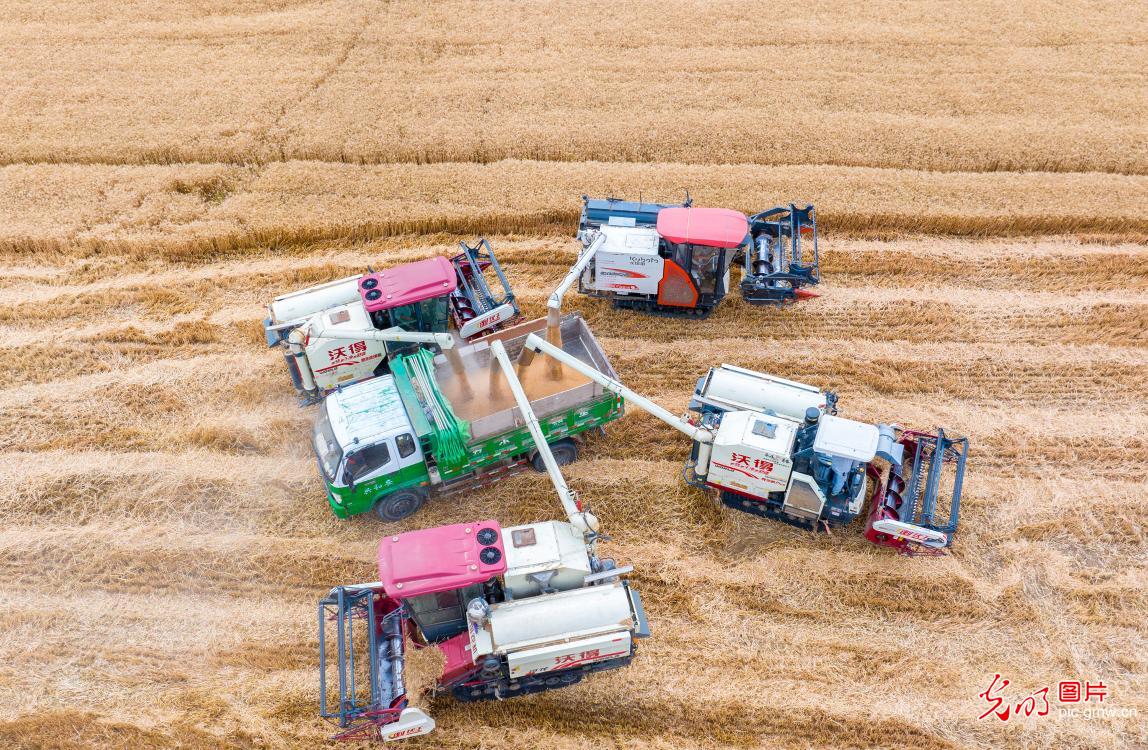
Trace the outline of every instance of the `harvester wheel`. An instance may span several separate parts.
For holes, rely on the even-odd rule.
[[[579,454],[577,443],[571,439],[567,438],[550,443],[550,449],[558,466],[566,466],[576,461]],[[537,454],[532,458],[532,464],[535,470],[542,473],[546,470],[541,455]]]
[[[426,500],[426,493],[413,489],[406,489],[386,495],[376,501],[374,509],[379,518],[387,522],[396,522],[408,517],[418,511]]]

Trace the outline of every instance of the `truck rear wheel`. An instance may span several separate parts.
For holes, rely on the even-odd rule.
[[[576,461],[579,454],[577,443],[573,439],[566,438],[548,444],[556,462],[560,466],[566,466]],[[536,454],[532,460],[532,464],[535,470],[539,472],[545,472],[545,465],[540,454]]]
[[[374,509],[379,518],[386,522],[397,522],[412,515],[419,510],[426,500],[426,494],[416,489],[406,489],[383,496],[375,502]]]

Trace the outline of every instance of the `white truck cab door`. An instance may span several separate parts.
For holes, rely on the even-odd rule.
[[[352,476],[356,484],[361,483],[396,472],[411,465],[423,463],[423,453],[413,432],[402,432],[392,437],[388,437],[354,451],[349,451],[344,461],[343,474],[345,486],[347,477]]]
[[[411,465],[425,463],[422,450],[418,440],[412,430],[395,436],[394,441],[397,458],[396,470],[405,468]]]

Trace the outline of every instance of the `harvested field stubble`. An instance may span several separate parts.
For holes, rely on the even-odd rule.
[[[7,93],[0,126],[0,314],[10,374],[0,390],[0,657],[0,746],[19,748],[313,748],[331,731],[316,715],[315,603],[333,584],[370,579],[381,526],[369,517],[338,522],[325,506],[306,432],[314,410],[296,406],[279,352],[264,349],[260,306],[278,293],[452,250],[459,238],[489,233],[527,315],[536,316],[575,255],[571,233],[582,193],[677,200],[687,187],[698,203],[754,210],[791,201],[816,203],[822,234],[824,296],[788,309],[754,308],[732,296],[706,321],[645,318],[570,293],[565,306],[586,316],[625,382],[677,412],[706,368],[725,361],[838,390],[845,416],[928,428],[940,424],[973,437],[961,529],[951,557],[907,559],[867,545],[856,526],[822,536],[730,511],[680,481],[685,439],[653,418],[633,412],[588,445],[567,476],[612,534],[603,552],[632,564],[655,631],[631,667],[556,692],[476,706],[422,693],[439,729],[411,747],[828,748],[1136,748],[1148,741],[1148,544],[1143,523],[1148,454],[1148,140],[1143,57],[1148,17],[1137,4],[1039,6],[816,2],[780,17],[773,6],[666,3],[562,5],[266,0],[246,4],[195,3],[0,3],[0,80]],[[559,508],[544,477],[529,473],[472,494],[435,501],[390,532],[493,516],[508,525],[553,517]],[[1115,708],[1139,713],[1087,720],[1063,715],[978,722],[992,674],[1006,675],[1012,702],[1063,679],[1104,680]],[[435,664],[414,667],[421,688]]]

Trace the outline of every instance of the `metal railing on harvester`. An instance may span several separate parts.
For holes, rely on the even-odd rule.
[[[372,588],[336,587],[319,603],[320,717],[335,720],[341,729],[332,739],[367,739],[377,736],[378,727],[397,721],[406,702],[402,675],[403,661],[404,614],[400,608],[380,616],[376,608],[376,591]],[[328,627],[333,624],[339,701],[333,702],[328,693]]]
[[[787,302],[806,296],[818,296],[802,289],[820,283],[819,252],[815,212],[812,204],[801,209],[790,203],[787,207],[777,207],[749,216],[749,229],[754,243],[745,251],[744,260],[745,274],[741,283],[741,293],[747,301],[757,304]]]

